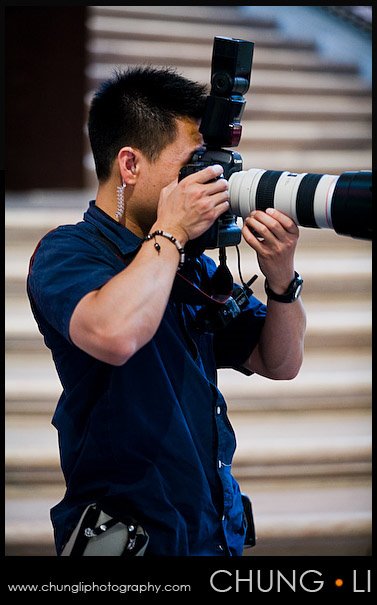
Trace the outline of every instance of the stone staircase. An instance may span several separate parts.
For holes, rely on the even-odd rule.
[[[258,536],[257,546],[245,555],[370,555],[371,515],[371,243],[338,236],[332,231],[301,229],[296,265],[305,278],[303,298],[308,318],[305,358],[300,374],[294,381],[270,381],[257,376],[248,378],[226,369],[220,372],[219,385],[227,400],[238,443],[234,470],[243,490],[252,496]],[[353,65],[339,65],[319,57],[314,43],[282,37],[275,21],[242,15],[241,7],[194,7],[177,7],[88,7],[88,100],[95,85],[117,65],[144,63],[175,65],[182,74],[208,83],[213,35],[222,35],[255,40],[254,66],[243,124],[243,138],[239,150],[246,166],[282,170],[340,173],[349,169],[371,169],[371,91],[361,82]],[[87,187],[85,191],[8,193],[6,201],[6,549],[8,555],[54,555],[49,509],[61,498],[64,488],[58,457],[57,435],[49,423],[61,389],[55,370],[31,314],[24,290],[28,261],[39,238],[56,225],[80,220],[88,199],[96,195],[92,164],[88,154],[84,159],[87,173]],[[242,273],[245,280],[259,272],[253,251],[241,244]],[[238,274],[235,249],[228,249],[229,265],[236,279]],[[262,276],[255,283],[255,294],[264,300]]]

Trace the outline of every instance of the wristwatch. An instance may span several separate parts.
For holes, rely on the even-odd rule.
[[[277,294],[270,289],[267,279],[265,281],[265,291],[268,297],[272,300],[279,302],[287,303],[291,303],[298,299],[300,295],[302,288],[303,284],[303,280],[301,276],[295,271],[295,276],[289,285],[287,291],[283,294]]]

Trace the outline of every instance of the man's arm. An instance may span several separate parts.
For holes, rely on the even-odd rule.
[[[122,365],[143,346],[152,339],[160,324],[167,304],[179,262],[179,254],[175,245],[164,238],[156,236],[160,247],[159,253],[154,247],[154,240],[145,242],[133,261],[121,272],[106,283],[101,289],[90,292],[80,300],[72,315],[69,330],[70,338],[74,344],[97,359],[113,365]],[[179,183],[173,182],[162,190],[157,214],[157,219],[151,230],[164,230],[175,236],[182,245],[206,231],[213,223],[229,206],[227,181],[219,179],[209,183],[223,171],[222,166],[211,166],[185,178]]]
[[[304,337],[306,325],[306,318],[302,303],[299,299],[292,303],[284,303],[268,300],[267,307],[267,313],[264,326],[262,330],[259,342],[244,365],[248,369],[253,372],[272,379],[281,380],[290,380],[296,376],[302,364],[304,348]]]
[[[266,318],[259,341],[244,366],[251,371],[269,378],[279,380],[289,380],[296,376],[302,364],[304,347],[304,338],[306,326],[306,318],[303,305],[300,299],[290,303],[277,302],[268,298]],[[267,209],[267,212],[255,211],[244,220],[243,235],[248,244],[256,251],[260,268],[267,279],[271,290],[277,294],[282,294],[286,291],[294,276],[294,255],[299,233],[298,228],[290,218],[275,209]]]

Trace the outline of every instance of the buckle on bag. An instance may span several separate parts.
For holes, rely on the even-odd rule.
[[[133,519],[120,520],[112,517],[100,509],[98,505],[94,503],[87,506],[81,516],[79,521],[62,551],[60,556],[113,556],[128,557],[143,556],[149,541],[149,537],[146,531]]]

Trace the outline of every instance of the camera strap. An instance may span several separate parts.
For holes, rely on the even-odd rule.
[[[181,273],[177,273],[172,290],[172,297],[175,302],[181,302],[192,305],[198,305],[223,306],[231,298],[231,294],[209,294],[200,288]]]
[[[171,299],[175,302],[180,302],[195,306],[198,305],[202,306],[223,307],[231,298],[233,287],[233,278],[228,267],[227,267],[224,253],[220,258],[220,264],[217,268],[213,276],[208,281],[208,291],[203,290],[192,281],[188,276],[198,271],[203,271],[202,266],[198,258],[187,258],[183,269],[177,272],[173,285],[171,293]],[[114,254],[127,266],[130,264],[140,249],[141,245],[137,248],[133,254],[122,255],[116,245],[97,229],[97,236],[105,245],[107,249],[111,249]]]
[[[201,273],[204,270],[200,261],[197,257],[187,257],[186,262],[182,270],[177,273],[177,278],[174,283],[172,291],[173,297],[177,298],[182,302],[186,302],[187,304],[198,305],[221,306],[227,303],[231,297],[234,288],[233,277],[226,263],[226,257],[225,248],[220,248],[220,263],[213,275],[207,281],[205,290],[196,285],[188,276],[184,274],[185,269],[189,274],[198,267]],[[201,275],[198,275],[200,283],[202,282]]]

